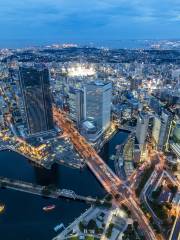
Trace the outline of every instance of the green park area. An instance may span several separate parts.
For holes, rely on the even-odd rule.
[[[138,198],[140,194],[145,185],[152,173],[154,169],[154,166],[150,166],[152,167],[147,168],[144,172],[141,178],[137,188],[136,188],[135,192],[136,194]]]

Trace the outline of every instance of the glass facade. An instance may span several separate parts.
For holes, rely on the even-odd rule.
[[[106,83],[100,82],[96,82],[98,81],[87,84],[85,87],[85,111],[86,117],[85,115],[86,120],[93,122],[97,129],[97,131],[106,130],[110,123],[111,104],[112,88],[112,84],[110,83]]]
[[[28,134],[35,134],[47,131],[52,129],[53,127],[52,103],[51,98],[49,78],[49,73],[48,69],[43,66],[24,66],[19,68],[20,83],[25,111],[28,130]]]
[[[137,120],[136,135],[136,139],[137,137],[138,142],[140,145],[144,145],[146,140],[147,135],[148,135],[149,119],[149,115],[144,112],[140,112]]]
[[[84,94],[82,90],[77,89],[70,87],[69,90],[68,96],[69,112],[70,118],[76,122],[77,124],[81,124],[79,123],[84,120],[84,98],[83,96]]]

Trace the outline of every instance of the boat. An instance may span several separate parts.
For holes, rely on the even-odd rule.
[[[54,228],[55,233],[56,232],[62,228],[64,228],[64,224],[62,223],[58,225],[57,224]]]
[[[53,205],[50,205],[43,207],[44,212],[45,211],[51,211],[52,210],[57,206]]]
[[[4,211],[5,209],[5,205],[4,204],[0,204],[0,213]]]

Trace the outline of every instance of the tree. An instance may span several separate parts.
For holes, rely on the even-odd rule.
[[[120,194],[116,194],[115,197],[115,199],[119,200],[118,199],[120,198]]]
[[[174,193],[174,196],[177,192],[178,191],[178,187],[176,186],[172,186],[171,191],[173,195]]]
[[[109,193],[106,197],[107,202],[108,201],[111,201],[112,199],[112,195],[110,194]]]
[[[105,208],[111,208],[112,207],[112,203],[110,202],[104,202],[103,205]]]
[[[172,204],[168,202],[166,202],[165,205],[166,208],[170,210],[172,209]]]
[[[84,232],[85,227],[83,223],[80,221],[79,224],[79,228],[81,232]]]
[[[140,194],[145,185],[152,173],[154,169],[154,166],[150,166],[152,167],[147,168],[144,172],[141,178],[138,186],[135,190],[135,192],[136,194],[138,198]]]
[[[161,233],[161,232],[158,225],[153,222],[151,223],[153,227],[157,234]]]
[[[122,208],[127,214],[129,217],[131,214],[131,212],[126,205],[122,204],[121,206]]]
[[[156,190],[152,192],[152,197],[153,199],[157,199],[159,196],[162,190],[162,186],[159,186]]]
[[[137,221],[134,221],[133,225],[136,230],[137,230],[137,229],[139,225]]]
[[[106,233],[106,237],[108,238],[112,237],[111,236],[114,225],[113,223],[110,223]]]
[[[96,230],[96,234],[102,234],[103,233],[103,229],[101,228],[97,228]]]
[[[177,165],[173,165],[172,167],[172,171],[175,172],[178,170]]]
[[[95,230],[96,231],[97,230],[97,226],[95,221],[92,219],[88,222],[87,229],[90,230]]]

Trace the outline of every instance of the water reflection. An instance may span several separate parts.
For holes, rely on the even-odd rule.
[[[66,225],[73,221],[77,217],[89,206],[84,203],[73,201],[68,202],[62,199],[54,200],[56,199],[45,199],[41,197],[16,191],[4,189],[0,189],[0,201],[6,204],[6,212],[0,216],[0,239],[5,240],[17,239],[20,240],[32,240],[39,239],[48,240],[55,236],[55,232],[53,231],[53,227],[61,222],[62,222]],[[17,179],[42,185],[54,184],[60,188],[64,188],[73,190],[77,193],[87,196],[89,195],[93,196],[104,197],[105,192],[100,184],[91,172],[86,168],[81,171],[63,166],[60,166],[56,164],[49,170],[33,166],[27,159],[14,152],[5,151],[0,153],[0,176]],[[115,135],[111,141],[104,146],[100,154],[107,163],[113,167],[113,161],[110,160],[110,156],[114,153],[116,144],[122,143],[128,134],[123,132],[120,132]],[[42,207],[49,204],[56,204],[56,210],[47,214],[42,211]]]
[[[56,165],[54,164],[50,170],[48,170],[44,168],[34,167],[35,180],[37,184],[42,185],[47,185],[52,184],[56,186],[58,186],[59,176],[58,165]]]

